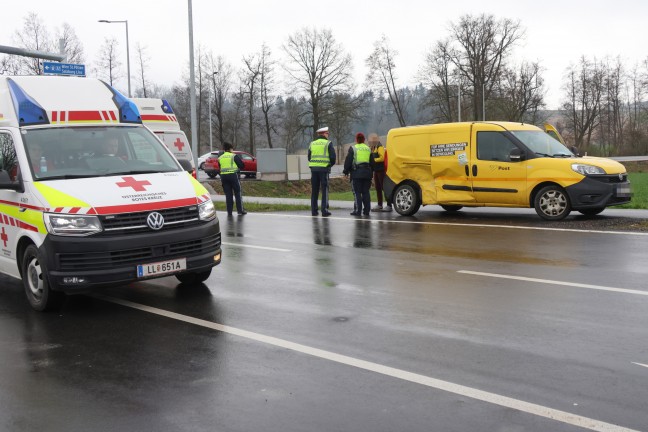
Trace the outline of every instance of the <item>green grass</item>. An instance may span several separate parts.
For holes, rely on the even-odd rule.
[[[268,204],[245,202],[245,199],[243,199],[244,205],[245,210],[249,212],[268,212],[291,211],[295,211],[310,210],[310,206],[304,205],[297,205],[275,204]],[[214,202],[217,211],[222,212],[226,212],[226,204],[223,202]],[[236,208],[233,209],[236,211]]]
[[[639,209],[648,209],[648,173],[640,173],[637,172],[633,173],[629,173],[629,178],[633,193],[632,201],[628,204],[616,207],[616,208]]]

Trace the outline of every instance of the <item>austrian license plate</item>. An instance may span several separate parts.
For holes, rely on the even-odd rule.
[[[186,270],[186,258],[172,260],[159,262],[140,265],[137,266],[137,271],[138,277],[143,277],[154,276],[177,272],[177,271]]]
[[[616,190],[616,196],[619,197],[628,197],[632,196],[630,185],[625,184],[627,185],[617,185]]]

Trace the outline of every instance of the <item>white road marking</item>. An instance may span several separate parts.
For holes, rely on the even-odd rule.
[[[648,291],[644,291],[629,289],[610,287],[586,284],[560,281],[544,279],[532,278],[518,276],[471,271],[465,270],[459,270],[458,273],[467,274],[497,278],[518,280],[539,283],[568,286],[597,290],[630,294],[648,296]]]
[[[263,343],[369,371],[452,393],[474,399],[557,421],[590,430],[604,432],[640,432],[631,429],[528,402],[434,378],[379,364],[296,343],[281,339],[228,326],[124,300],[96,294],[94,297],[127,307],[226,333]]]
[[[223,242],[220,244],[224,245],[238,247],[254,248],[255,249],[268,250],[282,252],[291,252],[291,250],[287,249],[277,248],[271,247],[267,247],[251,245],[242,244],[234,243]]]
[[[648,368],[648,364],[636,363],[638,362],[632,362],[633,364],[644,367]]]
[[[326,219],[332,220],[353,221],[361,221],[369,223],[387,223],[431,225],[469,227],[494,228],[528,230],[566,232],[581,233],[609,234],[622,235],[648,236],[648,232],[635,232],[615,231],[593,230],[586,230],[565,228],[535,227],[511,225],[478,224],[468,223],[431,222],[427,221],[399,220],[392,220],[364,218],[363,219],[347,217],[339,217],[331,216]],[[270,216],[286,218],[305,218],[312,219],[314,216],[304,215],[291,215],[271,213],[255,213],[255,215]]]

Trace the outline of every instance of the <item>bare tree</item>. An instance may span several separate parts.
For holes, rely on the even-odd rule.
[[[23,28],[15,31],[14,38],[19,47],[30,50],[51,52],[52,46],[50,40],[49,33],[38,15],[31,11],[23,20]],[[39,58],[18,57],[18,62],[21,73],[32,75],[38,75],[42,74],[42,66]]]
[[[261,73],[259,83],[261,109],[264,119],[264,129],[266,133],[267,142],[269,148],[273,148],[272,141],[272,132],[276,132],[275,128],[271,125],[270,112],[276,104],[276,97],[273,93],[274,89],[274,69],[275,63],[271,58],[271,51],[264,42],[260,53]]]
[[[451,25],[452,40],[459,47],[450,51],[451,59],[461,74],[473,87],[473,115],[475,119],[479,118],[482,107],[482,98],[488,99],[499,79],[508,56],[517,42],[524,37],[524,32],[521,28],[519,21],[514,21],[507,19],[496,20],[494,16],[483,14],[479,16],[465,15],[460,18],[459,22]]]
[[[142,46],[139,42],[136,47],[137,56],[138,62],[138,67],[140,79],[140,83],[141,87],[140,89],[142,97],[146,98],[149,97],[149,93],[148,88],[149,84],[147,79],[146,72],[150,58],[146,52],[147,48]]]
[[[61,29],[58,30],[56,34],[56,40],[62,44],[63,51],[66,56],[66,61],[69,63],[82,64],[85,62],[85,58],[83,46],[72,26],[67,23],[64,23]]]
[[[451,41],[447,39],[438,42],[434,48],[426,54],[424,63],[418,74],[420,80],[429,90],[422,102],[422,108],[429,108],[432,113],[432,120],[447,122],[459,121],[459,118],[468,119],[467,112],[469,92],[473,90],[462,81],[462,76],[452,62],[451,49]],[[458,109],[463,110],[460,117]]]
[[[121,63],[118,59],[119,57],[118,48],[119,44],[116,38],[105,38],[103,44],[100,48],[96,62],[97,72],[98,76],[107,81],[112,86],[116,80],[118,80],[122,75],[120,71]]]
[[[323,101],[328,97],[337,92],[346,92],[350,90],[352,83],[352,60],[350,55],[345,53],[341,45],[334,40],[331,30],[314,28],[310,29],[305,28],[291,35],[283,48],[288,57],[285,68],[297,87],[307,94],[310,107],[309,113],[312,117],[312,130],[314,135],[320,126],[322,113],[326,111]]]
[[[346,139],[351,138],[352,134],[352,123],[361,121],[362,117],[361,110],[365,102],[363,95],[355,96],[349,93],[335,93],[327,104],[331,108],[323,118],[330,126],[332,142],[336,142],[338,163],[340,163],[344,160],[343,145]]]
[[[603,66],[605,75],[603,84],[604,88],[602,96],[601,109],[601,120],[600,124],[601,132],[601,147],[605,155],[610,155],[614,152],[619,152],[623,146],[625,131],[629,115],[622,95],[625,78],[625,71],[620,58],[616,58],[612,63],[609,58]]]
[[[537,62],[531,63],[523,62],[517,70],[505,68],[500,76],[494,91],[495,97],[491,97],[492,103],[491,111],[495,113],[495,118],[517,122],[525,121],[531,123],[537,123],[539,120],[537,116],[539,111],[544,105],[544,81],[541,75],[542,69]]]
[[[279,134],[289,153],[293,153],[298,148],[307,140],[310,133],[305,132],[310,129],[303,117],[305,110],[304,106],[309,103],[303,98],[297,99],[293,97],[288,97],[285,101],[279,97],[277,109],[279,113]]]
[[[207,57],[208,61],[210,75],[210,79],[214,96],[213,107],[214,118],[218,139],[221,145],[225,140],[226,133],[225,110],[226,102],[230,92],[230,88],[232,84],[233,67],[221,56],[214,58],[213,54],[209,53]]]
[[[591,61],[582,56],[579,66],[572,66],[568,69],[567,82],[565,86],[565,101],[562,107],[567,111],[568,125],[573,134],[575,144],[581,152],[588,152],[594,132],[600,121],[600,108],[604,75],[600,63],[595,60]]]
[[[397,77],[395,71],[396,67],[395,58],[398,52],[389,46],[389,42],[384,33],[381,38],[374,43],[374,49],[372,53],[366,60],[366,64],[369,69],[367,76],[368,83],[372,86],[386,91],[392,104],[399,123],[401,127],[406,126],[404,93],[402,89],[398,89],[396,83]]]
[[[243,58],[243,60],[245,67],[241,72],[241,81],[245,89],[248,119],[248,138],[249,152],[254,155],[255,151],[255,130],[254,126],[255,122],[255,112],[256,102],[259,95],[259,91],[257,87],[258,82],[262,73],[262,63],[260,55],[254,54]]]

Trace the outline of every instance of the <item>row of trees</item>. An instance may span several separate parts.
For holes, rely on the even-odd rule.
[[[328,29],[304,28],[288,36],[278,56],[264,43],[257,52],[243,56],[236,64],[199,46],[196,55],[196,89],[199,120],[198,134],[202,152],[208,149],[211,120],[212,139],[217,149],[226,140],[253,153],[257,147],[285,147],[291,152],[305,147],[320,126],[329,125],[336,143],[350,142],[357,130],[384,134],[393,127],[424,123],[481,120],[503,120],[541,124],[550,117],[568,140],[583,152],[608,155],[648,153],[648,106],[643,102],[648,91],[648,61],[628,68],[620,59],[582,59],[567,69],[562,89],[564,102],[560,112],[547,112],[544,99],[546,91],[542,66],[537,62],[512,62],[513,51],[526,36],[520,22],[487,15],[466,15],[450,25],[448,37],[435,43],[425,56],[417,74],[418,86],[402,86],[398,72],[398,52],[383,35],[364,61],[368,71],[362,90],[357,88],[353,78],[353,59]],[[170,99],[184,131],[190,132],[189,74],[171,88],[153,84],[149,78],[149,57],[145,46],[137,44],[135,52],[135,96]],[[113,85],[123,77],[119,43],[114,39],[106,39],[89,71]],[[34,50],[55,51],[47,30],[37,15],[28,14],[21,29],[16,31],[15,44]],[[84,62],[83,48],[71,27],[66,24],[55,32],[56,40],[63,39],[69,62]],[[41,73],[40,64],[33,59],[5,56],[0,59],[0,73]]]

